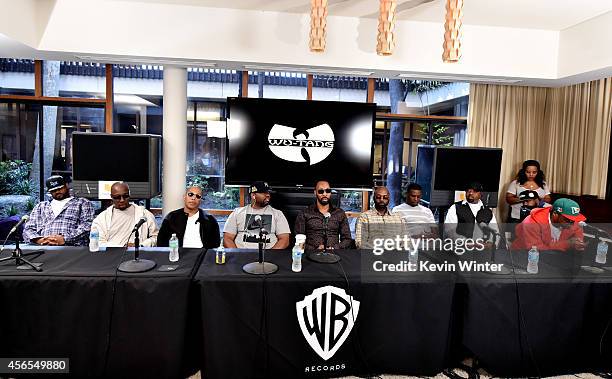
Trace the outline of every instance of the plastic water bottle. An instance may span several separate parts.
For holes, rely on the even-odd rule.
[[[172,262],[177,262],[179,259],[179,241],[175,233],[173,233],[169,241],[169,246],[170,250],[169,255],[169,260]]]
[[[226,259],[226,255],[223,244],[222,242],[221,245],[216,249],[215,262],[215,263],[220,265],[225,264]]]
[[[302,259],[303,251],[299,243],[298,245],[297,241],[292,250],[292,271],[295,272],[300,272],[302,268]]]
[[[527,272],[531,274],[537,274],[539,270],[538,266],[539,260],[539,252],[536,246],[532,246],[528,253],[528,257]]]
[[[605,242],[600,240],[598,244],[597,245],[597,250],[596,255],[595,262],[601,264],[605,264],[607,260],[607,256],[608,244]]]
[[[413,248],[408,250],[409,256],[409,265],[410,263],[413,267],[417,265],[418,265],[418,260],[419,252],[417,247],[416,246]]]
[[[95,226],[91,228],[91,229],[89,237],[89,248],[90,252],[98,252],[99,250],[99,232],[98,230]]]

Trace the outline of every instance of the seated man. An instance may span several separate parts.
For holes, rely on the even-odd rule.
[[[512,250],[529,249],[535,245],[539,250],[554,250],[565,251],[570,249],[581,250],[585,249],[583,230],[576,224],[587,219],[580,212],[580,207],[575,201],[565,198],[560,198],[553,203],[552,207],[540,208],[534,209],[516,228],[516,237],[511,246]]]
[[[282,212],[269,205],[270,201],[270,188],[266,182],[260,181],[256,181],[251,185],[250,190],[251,204],[240,208],[236,208],[230,215],[225,223],[223,237],[224,247],[231,248],[244,248],[257,249],[260,232],[263,228],[268,234],[269,242],[265,243],[264,248],[269,249],[283,249],[289,246],[290,229],[286,218]]]
[[[481,199],[482,185],[476,182],[472,182],[466,188],[466,200],[460,201],[453,204],[448,211],[444,223],[445,232],[448,237],[455,239],[463,239],[468,238],[476,240],[484,237],[490,234],[486,230],[482,230],[481,225],[484,223],[493,230],[498,232],[497,222],[495,216],[491,210],[482,203]],[[487,247],[493,246],[489,243]]]
[[[437,236],[437,229],[435,220],[432,211],[428,208],[420,204],[422,193],[422,187],[416,183],[412,183],[407,187],[405,203],[395,206],[392,210],[392,214],[399,214],[407,225],[408,232],[411,236],[416,237],[423,235],[427,237],[433,237]]]
[[[520,208],[519,215],[520,221],[522,221],[528,216],[529,216],[532,210],[539,207],[550,207],[550,204],[541,200],[537,192],[532,190],[525,190],[520,193],[518,197],[522,203]]]
[[[306,234],[305,250],[311,251],[315,250],[332,249],[347,249],[351,247],[352,240],[349,226],[345,211],[340,208],[334,208],[330,202],[332,190],[328,181],[323,180],[316,182],[314,193],[316,198],[316,202],[305,210],[299,213],[296,219],[295,228],[295,234]]]
[[[374,247],[374,239],[381,238],[395,238],[397,235],[402,236],[406,233],[405,226],[405,222],[399,214],[390,214],[388,207],[390,196],[387,187],[381,186],[374,189],[374,200],[375,208],[362,213],[358,218],[355,229],[355,241],[357,248],[370,249]]]
[[[156,240],[158,233],[154,215],[142,206],[130,203],[130,192],[128,184],[123,182],[115,182],[111,188],[111,196],[113,205],[105,210],[96,217],[92,224],[92,228],[96,227],[99,232],[99,241],[102,246],[113,247],[134,246],[134,233],[131,232],[142,217],[146,218],[146,222],[141,225],[139,229],[139,236],[140,246],[150,247],[156,245]]]
[[[37,204],[32,211],[29,219],[24,226],[23,237],[25,241],[41,245],[63,245],[86,246],[89,242],[89,233],[94,214],[92,203],[83,198],[77,198],[70,196],[69,190],[63,177],[56,175],[48,178],[46,182],[46,187],[53,199],[49,201],[44,201]]]
[[[205,248],[207,249],[219,247],[220,243],[219,227],[216,219],[199,208],[202,196],[202,189],[197,186],[192,186],[186,189],[184,197],[184,207],[168,213],[161,226],[157,239],[157,246],[168,246],[171,237],[173,233],[178,237],[180,247],[191,248]]]

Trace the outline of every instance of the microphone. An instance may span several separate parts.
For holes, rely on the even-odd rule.
[[[134,228],[134,230],[136,230],[140,228],[143,224],[147,222],[147,221],[146,217],[142,216],[136,224]]]
[[[17,231],[18,228],[24,223],[29,220],[29,216],[28,215],[24,215],[14,227],[10,230],[9,235]]]
[[[328,212],[327,211],[324,215],[324,228],[325,226],[324,235],[324,251],[325,253],[327,249],[328,239],[328,235],[327,237],[328,231],[328,225],[331,214]]]
[[[499,233],[494,229],[484,222],[480,222],[479,221],[478,226],[483,232],[493,233],[491,234],[499,235]]]
[[[329,219],[331,215],[329,212],[326,212],[324,215],[324,224],[327,225],[329,221]]]
[[[269,231],[263,227],[261,229],[260,227],[260,232],[262,235],[266,235],[269,234]]]

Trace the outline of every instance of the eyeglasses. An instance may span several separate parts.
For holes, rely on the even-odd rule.
[[[200,195],[192,192],[189,192],[186,194],[190,197],[194,197],[195,195],[196,199],[200,199],[203,197]]]
[[[130,195],[128,194],[122,194],[118,195],[113,195],[110,197],[114,200],[118,200],[122,199],[126,200],[130,198]]]
[[[321,189],[317,190],[317,192],[318,194],[331,193],[332,191],[331,187],[326,189]]]

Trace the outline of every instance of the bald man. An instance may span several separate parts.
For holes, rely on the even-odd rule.
[[[179,246],[186,248],[217,248],[220,244],[220,236],[219,227],[216,219],[199,208],[203,194],[202,188],[198,186],[192,186],[187,188],[183,197],[184,203],[184,207],[168,213],[161,226],[157,240],[157,246],[168,246],[172,234],[176,234],[179,241]]]
[[[355,232],[356,236],[355,240],[357,248],[369,249],[373,248],[373,240],[379,238],[394,238],[398,235],[402,236],[406,232],[405,227],[405,223],[400,214],[391,214],[388,208],[390,196],[388,189],[383,186],[375,188],[373,197],[374,201],[374,208],[362,213],[357,220]]]
[[[128,184],[123,182],[115,182],[111,188],[111,197],[113,205],[98,215],[94,220],[92,224],[92,228],[96,227],[99,232],[100,243],[102,246],[111,247],[134,246],[134,233],[132,233],[133,228],[143,216],[147,221],[141,225],[139,229],[139,234],[140,246],[150,247],[156,245],[156,240],[158,233],[157,225],[153,214],[142,206],[134,204],[130,202],[130,190]]]

